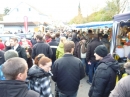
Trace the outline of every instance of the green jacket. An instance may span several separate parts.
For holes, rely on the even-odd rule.
[[[56,53],[56,59],[61,58],[64,54],[64,44],[60,42],[57,48]]]

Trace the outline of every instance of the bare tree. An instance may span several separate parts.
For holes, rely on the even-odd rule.
[[[7,7],[4,9],[4,14],[7,15],[11,9]]]

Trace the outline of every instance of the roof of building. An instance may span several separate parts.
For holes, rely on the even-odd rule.
[[[0,21],[0,24],[3,24],[4,26],[24,26],[24,22],[4,22],[4,21]],[[28,26],[38,26],[38,25],[41,25],[42,23],[39,22],[28,22]],[[44,23],[43,24],[44,24]]]
[[[19,4],[9,11],[11,12],[7,13],[10,14],[14,9],[15,11],[15,7],[16,8],[22,4],[25,4],[29,6],[35,10],[41,15],[49,16],[45,14],[39,10],[35,7],[25,2],[20,2]]]

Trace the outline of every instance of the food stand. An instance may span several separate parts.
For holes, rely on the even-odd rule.
[[[113,21],[113,28],[111,41],[111,45],[110,52],[111,54],[115,53],[119,55],[121,59],[122,58],[126,58],[130,52],[130,13],[122,13],[124,14],[119,14],[114,16]]]

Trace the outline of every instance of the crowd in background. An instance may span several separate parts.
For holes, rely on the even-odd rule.
[[[130,93],[125,93],[128,92],[129,88],[124,92],[122,88],[128,85],[127,83],[129,80],[128,76],[127,78],[120,80],[120,81],[115,88],[116,82],[116,73],[119,67],[118,62],[114,59],[112,55],[109,54],[110,48],[110,44],[109,35],[102,32],[96,34],[91,30],[86,31],[88,32],[83,32],[75,30],[71,32],[69,31],[63,32],[65,31],[57,32],[48,32],[41,34],[34,33],[33,37],[29,40],[23,37],[19,42],[16,37],[12,37],[8,40],[3,43],[1,39],[0,40],[0,93],[0,97],[6,97],[5,95],[12,95],[11,97],[40,97],[54,97],[51,90],[51,86],[50,75],[55,83],[55,87],[56,91],[55,97],[76,97],[81,78],[82,79],[87,75],[89,79],[85,81],[91,86],[88,95],[91,97],[110,97],[125,97],[129,97]],[[124,66],[129,74],[130,63],[129,62]],[[11,91],[6,94],[6,91]],[[123,86],[123,82],[127,82],[124,84]],[[125,94],[127,96],[121,96]]]

